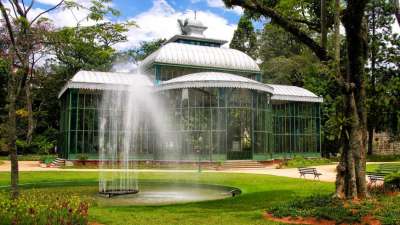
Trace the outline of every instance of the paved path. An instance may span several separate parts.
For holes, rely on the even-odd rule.
[[[280,176],[296,178],[299,178],[299,174],[297,168],[280,169],[276,169],[273,166],[260,169],[238,169],[215,171],[217,170],[205,170],[202,172],[219,173],[237,173],[260,174],[264,174]],[[92,172],[101,171],[98,169],[72,169],[50,168],[41,168],[38,161],[19,161],[19,170],[22,171],[73,171],[77,172],[82,171]],[[320,177],[320,181],[334,182],[336,177],[336,164],[329,164],[331,165],[314,166],[318,172],[323,173]],[[197,170],[183,170],[161,169],[140,169],[137,171],[146,172],[197,172]],[[10,171],[10,161],[4,161],[4,164],[0,165],[0,172],[5,172]],[[312,180],[315,178],[311,175],[306,175],[306,179],[310,179]],[[367,164],[374,164],[374,162],[369,163]]]
[[[214,170],[203,170],[203,172],[220,173],[238,173],[261,174],[265,174],[288,177],[299,178],[299,174],[296,168],[284,169],[276,169],[273,167],[266,167],[268,168],[256,169],[240,169],[222,170],[218,171]],[[19,161],[19,171],[77,171],[86,171],[90,172],[101,171],[98,169],[72,169],[50,168],[41,168],[38,161]],[[323,174],[319,177],[321,181],[326,181],[333,182],[335,179],[335,169],[336,165],[332,164],[333,165],[316,166],[317,170]],[[183,170],[161,169],[141,169],[137,171],[148,172],[197,172],[197,170]],[[5,172],[10,171],[10,161],[4,161],[4,164],[0,165],[0,172]],[[305,179],[313,179],[313,175],[308,175]]]

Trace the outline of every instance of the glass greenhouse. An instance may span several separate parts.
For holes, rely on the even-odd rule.
[[[266,160],[297,155],[310,156],[319,156],[321,149],[320,105],[323,100],[308,90],[299,87],[282,85],[264,84],[260,70],[257,64],[251,57],[238,50],[220,47],[225,41],[206,38],[202,34],[206,28],[199,21],[189,20],[187,35],[176,35],[170,39],[159,49],[140,63],[140,71],[145,75],[86,71],[80,71],[64,86],[59,95],[62,108],[59,148],[62,158],[75,159],[82,154],[88,155],[90,159],[98,159],[99,143],[99,130],[98,119],[100,110],[110,110],[99,107],[103,90],[117,90],[123,85],[145,76],[150,78],[148,84],[168,107],[168,119],[174,126],[169,132],[180,138],[168,147],[161,145],[148,126],[144,125],[138,137],[140,144],[136,146],[137,160],[179,160],[192,161],[200,159],[204,161],[239,160]]]

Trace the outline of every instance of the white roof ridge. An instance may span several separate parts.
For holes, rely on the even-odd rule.
[[[265,92],[273,93],[273,88],[266,84],[238,75],[228,73],[220,72],[201,72],[189,74],[171,79],[163,82],[156,88],[159,90],[165,90],[176,89],[189,88],[212,87],[240,88],[248,89],[252,89]]]
[[[143,70],[148,69],[153,63],[185,65],[199,67],[218,68],[233,71],[237,71],[260,72],[260,69],[257,63],[248,55],[236,49],[215,47],[198,45],[187,44],[183,43],[172,42],[164,45],[144,59],[139,66]]]
[[[62,96],[66,90],[72,88],[81,89],[102,90],[115,89],[132,84],[139,83],[140,85],[149,86],[149,87],[154,85],[151,81],[148,76],[141,74],[130,73],[120,72],[110,72],[90,71],[80,70],[65,84],[59,93],[58,98]]]
[[[295,86],[291,85],[273,84],[267,84],[274,88],[274,93],[271,99],[274,100],[296,101],[311,102],[323,102],[323,98],[315,94],[307,89],[303,87]]]

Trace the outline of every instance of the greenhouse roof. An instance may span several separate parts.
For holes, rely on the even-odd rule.
[[[323,98],[318,96],[306,89],[300,87],[294,86],[283,85],[267,84],[270,86],[274,89],[273,96],[270,98],[273,100],[281,100],[292,101],[313,102],[323,102]]]
[[[185,75],[162,82],[157,88],[159,90],[163,90],[187,88],[215,87],[238,88],[244,88],[267,92],[273,94],[271,98],[273,100],[288,101],[311,102],[323,102],[323,98],[318,96],[311,92],[301,87],[282,85],[268,84],[264,84],[254,80],[241,76],[227,73],[217,72],[202,72]],[[147,76],[138,74],[126,73],[87,71],[80,71],[72,77],[62,89],[57,97],[61,97],[66,90],[72,88],[77,89],[100,90],[106,90],[119,89],[129,85],[138,85],[152,87],[154,86],[153,82]]]
[[[144,71],[150,68],[154,63],[159,64],[167,64],[174,65],[213,68],[231,70],[244,71],[259,72],[260,70],[256,62],[249,56],[242,52],[235,49],[212,47],[179,43],[168,43],[142,61],[140,68]]]
[[[115,86],[123,86],[135,84],[140,84],[144,86],[148,86],[150,87],[154,85],[147,76],[138,74],[126,73],[107,72],[89,71],[80,71],[74,75],[61,90],[58,96],[60,98],[67,89],[74,88],[79,89],[102,90],[115,89]]]
[[[266,92],[273,93],[273,88],[270,86],[248,78],[241,76],[231,74],[227,73],[215,72],[200,72],[186,75],[175,78],[162,82],[158,89],[161,90],[177,89],[186,88],[193,88],[214,87],[237,88],[241,88],[252,89]]]

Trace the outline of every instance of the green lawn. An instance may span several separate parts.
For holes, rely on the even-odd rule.
[[[369,172],[375,172],[378,168],[380,164],[367,164],[366,171]],[[400,163],[393,163],[393,165],[400,165]]]
[[[27,154],[25,155],[18,155],[18,160],[23,161],[39,161],[45,158],[55,158],[58,156],[56,155],[49,155],[31,154]],[[10,156],[0,156],[0,160],[10,160],[9,157]]]
[[[139,173],[139,180],[152,180],[174,182],[195,182],[211,184],[217,184],[231,186],[240,188],[243,193],[239,197],[203,202],[161,206],[120,206],[108,207],[92,206],[89,211],[90,219],[105,224],[201,224],[276,224],[269,221],[265,221],[262,217],[262,213],[268,208],[279,203],[314,194],[326,194],[333,191],[333,183],[287,178],[265,175],[218,173],[147,173]],[[95,172],[22,172],[20,176],[22,184],[42,183],[42,185],[36,185],[36,189],[39,189],[44,192],[49,191],[53,192],[55,190],[66,195],[78,194],[84,197],[85,193],[78,193],[75,188],[75,193],[71,193],[70,185],[76,186],[80,184],[89,183],[95,183],[99,174]],[[9,184],[9,173],[0,173],[0,185],[5,185]],[[21,190],[27,192],[33,187],[28,185]]]

